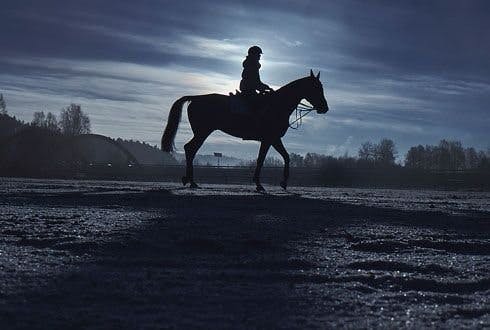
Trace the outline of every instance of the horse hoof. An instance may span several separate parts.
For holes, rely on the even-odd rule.
[[[259,192],[264,192],[265,190],[263,186],[261,185],[257,185],[256,187],[256,191]]]
[[[190,187],[190,188],[197,189],[200,187],[194,182],[191,182]]]
[[[187,186],[186,185],[189,181],[187,177],[185,176],[183,176],[181,180],[182,180],[182,181],[183,186]]]
[[[281,183],[280,181],[280,185],[285,191],[287,188],[287,182],[286,181],[282,181]]]

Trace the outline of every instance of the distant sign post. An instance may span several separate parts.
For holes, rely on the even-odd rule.
[[[218,168],[220,165],[220,158],[222,157],[222,153],[214,152],[214,156],[217,157],[218,160],[217,163]]]

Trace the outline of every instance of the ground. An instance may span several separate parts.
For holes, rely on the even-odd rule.
[[[115,328],[119,329],[150,328],[431,328],[484,328],[490,326],[490,194],[482,192],[462,192],[313,188],[291,187],[288,192],[267,185],[268,194],[256,194],[253,186],[207,185],[197,191],[167,183],[106,182],[17,179],[0,179],[0,325],[1,329],[20,328]]]

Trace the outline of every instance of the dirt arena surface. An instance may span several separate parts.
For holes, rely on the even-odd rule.
[[[118,329],[191,328],[489,328],[490,322],[490,193],[473,192],[308,188],[290,187],[286,193],[277,187],[266,186],[267,194],[255,193],[252,185],[205,185],[200,189],[192,190],[170,183],[114,182],[13,179],[0,178],[0,329],[111,328]]]

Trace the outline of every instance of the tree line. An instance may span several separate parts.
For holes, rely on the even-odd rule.
[[[443,140],[437,145],[424,145],[412,146],[405,155],[403,162],[405,168],[425,170],[461,170],[490,169],[490,148],[486,152],[472,147],[465,148],[460,141]],[[356,156],[343,155],[339,157],[309,152],[303,156],[295,153],[290,154],[290,167],[331,168],[385,168],[402,167],[402,163],[396,163],[398,153],[395,144],[391,139],[383,138],[377,143],[368,141],[361,144]],[[72,136],[76,135],[87,134],[91,132],[91,124],[88,115],[83,112],[80,105],[72,103],[60,111],[59,117],[50,112],[45,113],[42,111],[34,113],[30,125],[65,135]],[[284,165],[282,159],[274,157],[267,157],[264,162],[264,166],[275,167]],[[4,97],[0,93],[0,115],[8,115]],[[240,166],[254,166],[256,161],[242,161]]]
[[[32,121],[30,123],[26,123],[23,121],[17,120],[15,116],[12,117],[8,114],[6,101],[2,93],[0,95],[0,115],[5,126],[11,126],[9,132],[10,131],[16,132],[12,126],[21,127],[29,127],[38,128],[64,135],[72,136],[91,133],[91,124],[89,116],[81,110],[81,105],[73,103],[66,107],[62,108],[58,117],[51,112],[44,113],[43,111],[34,112]],[[7,123],[9,120],[18,123],[9,125]]]
[[[490,151],[477,151],[474,147],[464,148],[460,141],[441,140],[438,145],[428,145],[424,146],[420,145],[411,147],[406,154],[403,162],[405,168],[425,170],[463,170],[490,169]],[[396,163],[398,153],[394,142],[390,139],[385,138],[376,143],[369,141],[362,143],[358,151],[357,157],[346,154],[339,157],[315,153],[307,153],[303,156],[295,153],[290,153],[290,167],[324,168],[389,168],[402,167],[402,163]],[[275,157],[267,157],[264,162],[264,166],[269,167],[275,167],[284,165],[282,159]],[[253,166],[255,161],[242,162],[242,166]]]
[[[59,121],[53,113],[49,112],[46,114],[42,111],[34,113],[31,125],[35,127],[39,127],[66,135],[72,136],[84,134],[89,134],[91,131],[91,126],[89,117],[81,109],[80,105],[72,103],[67,107],[62,109],[59,116]]]
[[[379,143],[367,142],[362,143],[358,151],[358,156],[354,157],[347,154],[339,157],[310,152],[305,154],[305,156],[295,153],[290,153],[290,167],[304,167],[315,168],[330,167],[353,168],[396,167],[402,166],[395,163],[396,157],[398,153],[396,149],[395,144],[392,140],[385,138],[379,141]],[[264,166],[268,167],[282,166],[283,162],[281,159],[274,157],[267,157],[264,162]],[[253,165],[254,161],[244,162],[243,165]]]
[[[490,168],[490,155],[489,151],[485,152],[476,150],[472,147],[464,148],[460,141],[455,141],[441,140],[438,145],[428,145],[424,146],[420,145],[411,147],[408,151],[405,158],[405,166],[409,168],[429,170],[461,170]]]

